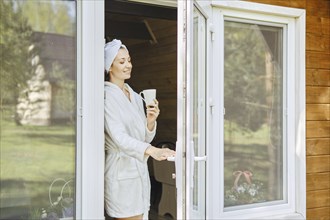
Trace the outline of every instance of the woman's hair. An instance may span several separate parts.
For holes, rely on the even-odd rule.
[[[110,72],[106,70],[104,70],[104,81],[110,81]]]

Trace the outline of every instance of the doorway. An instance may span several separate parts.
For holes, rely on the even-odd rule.
[[[138,3],[130,1],[109,0],[105,2],[105,38],[107,42],[113,39],[120,39],[126,45],[129,50],[133,66],[132,77],[126,82],[132,87],[134,91],[139,92],[145,89],[152,88],[157,89],[157,98],[160,104],[161,113],[157,120],[157,132],[155,137],[151,144],[158,147],[166,147],[175,149],[175,143],[177,139],[177,11],[176,7],[171,7]],[[151,195],[149,219],[176,219],[176,193],[175,180],[171,177],[175,172],[175,163],[168,161],[163,161],[159,162],[149,157],[148,163],[151,185]]]

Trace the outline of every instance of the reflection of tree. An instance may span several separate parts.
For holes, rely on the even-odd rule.
[[[225,28],[225,60],[224,93],[225,99],[224,104],[226,109],[225,116],[225,142],[225,151],[226,175],[227,186],[231,175],[232,169],[250,169],[254,174],[254,178],[264,181],[267,192],[267,200],[274,200],[282,198],[283,154],[283,93],[282,55],[281,28],[264,26],[260,25],[245,24],[238,22],[227,22]],[[260,149],[257,149],[259,143]]]
[[[265,78],[265,60],[263,52],[264,50],[263,42],[256,40],[257,37],[254,29],[240,28],[229,26],[225,28],[225,74],[225,82],[224,89],[225,93],[226,121],[234,122],[243,128],[254,131],[258,130],[265,120],[267,107],[265,103],[266,98],[264,82]]]
[[[20,124],[49,125],[50,123],[67,122],[67,119],[70,119],[70,122],[74,122],[75,94],[75,80],[68,78],[68,70],[55,61],[52,65],[48,72],[46,72],[43,64],[39,62],[39,56],[37,55],[32,59],[34,64],[33,66],[34,74],[27,82],[27,87],[21,91],[17,106],[17,121]]]
[[[73,5],[69,2],[63,1],[46,0],[48,1],[14,1],[17,3],[17,7],[25,9],[22,11],[22,15],[27,19],[28,23],[33,29],[34,31],[52,33],[62,34],[71,36],[75,34],[74,31],[73,25],[75,21],[75,16],[70,16],[69,11],[70,13],[69,5]]]
[[[59,113],[63,113],[66,117],[68,113],[69,114],[70,122],[74,122],[74,117],[75,111],[74,113],[75,105],[75,89],[76,89],[74,80],[67,77],[68,76],[67,69],[64,68],[59,64],[55,62],[52,66],[52,69],[49,75],[50,75],[50,81],[54,82],[52,86],[52,91],[53,95],[52,106],[56,106],[56,109],[52,109],[55,110]]]
[[[50,107],[51,93],[51,86],[48,80],[46,80],[46,73],[44,67],[39,62],[39,56],[37,55],[32,58],[33,75],[27,82],[27,86],[22,90],[18,99],[18,103],[16,109],[16,123],[21,124],[47,125],[49,124],[51,105]]]
[[[30,46],[35,43],[32,38],[32,31],[50,32],[67,35],[75,35],[74,31],[75,15],[70,15],[69,5],[73,5],[63,1],[23,1],[10,0],[6,1],[0,1],[1,11],[0,33],[1,55],[0,63],[1,63],[0,87],[1,91],[0,98],[0,107],[2,108],[4,104],[8,104],[15,105],[20,93],[27,90],[31,86],[31,79],[36,77],[36,68],[31,59],[36,57],[43,48]],[[58,87],[59,93],[64,93],[69,86],[67,85]],[[65,111],[68,110],[68,105],[63,104],[62,100],[60,105]],[[70,83],[62,78],[63,83]]]
[[[267,79],[266,83],[267,99],[267,103],[270,107],[270,111],[268,111],[267,118],[268,119],[267,123],[269,127],[268,139],[268,148],[267,146],[269,162],[270,161],[272,166],[269,166],[268,178],[269,182],[268,187],[268,199],[271,200],[282,198],[282,192],[283,156],[283,138],[282,134],[283,124],[282,120],[283,108],[283,104],[282,93],[275,95],[275,91],[282,91],[282,77],[278,68],[274,61],[272,56],[268,53],[266,56],[266,69]]]
[[[28,49],[31,44],[30,39],[32,31],[27,22],[22,15],[22,11],[19,7],[15,9],[13,2],[9,1],[0,1],[1,12],[0,33],[1,56],[0,61],[1,70],[0,81],[0,92],[1,90],[0,99],[0,108],[3,108],[3,104],[14,104],[18,96],[20,90],[25,86],[27,81],[31,76],[31,72],[30,70],[31,66],[28,62]]]

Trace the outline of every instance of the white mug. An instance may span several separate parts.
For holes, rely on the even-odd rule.
[[[154,100],[156,99],[156,89],[147,89],[142,91],[139,93],[140,97],[142,93],[143,95],[142,99],[145,101],[146,105],[146,106],[153,105],[155,104]]]

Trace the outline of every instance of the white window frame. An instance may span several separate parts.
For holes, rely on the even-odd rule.
[[[220,1],[212,0],[214,32],[216,37],[213,43],[212,53],[213,73],[213,94],[219,94],[219,98],[213,95],[214,105],[219,108],[214,108],[215,112],[212,125],[213,137],[211,146],[220,146],[220,150],[208,149],[208,152],[214,152],[210,158],[209,173],[213,173],[213,180],[207,180],[219,183],[218,188],[212,188],[216,185],[211,185],[212,198],[207,198],[207,204],[213,204],[208,206],[207,216],[212,218],[223,219],[306,219],[306,189],[305,134],[306,129],[305,122],[305,14],[305,10],[255,3],[239,1]],[[287,131],[286,135],[288,148],[287,151],[287,167],[283,167],[287,170],[288,181],[287,186],[287,195],[288,201],[277,204],[275,203],[269,206],[245,208],[240,210],[233,210],[229,211],[224,209],[223,199],[224,191],[223,181],[224,169],[223,165],[224,157],[223,153],[224,143],[223,131],[224,99],[223,95],[224,81],[224,69],[223,65],[224,61],[224,17],[229,17],[274,23],[285,24],[287,28],[286,58],[288,59],[283,63],[287,65],[286,89],[287,109]],[[214,172],[214,167],[220,167],[220,174],[218,177]],[[215,195],[220,195],[217,199]]]
[[[104,219],[104,69],[104,30],[104,1],[88,1],[76,0],[77,8],[77,135],[76,158],[76,219]]]

